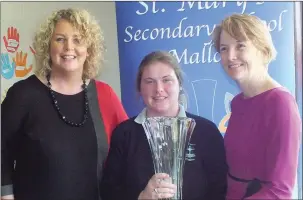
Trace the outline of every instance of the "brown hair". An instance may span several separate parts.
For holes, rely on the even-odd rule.
[[[173,69],[175,73],[179,83],[180,87],[182,87],[183,83],[182,71],[180,66],[176,58],[168,52],[162,51],[154,51],[145,56],[141,62],[139,66],[139,67],[136,80],[136,88],[139,93],[140,91],[141,81],[143,72],[146,67],[154,63],[159,62],[164,63],[170,65]]]

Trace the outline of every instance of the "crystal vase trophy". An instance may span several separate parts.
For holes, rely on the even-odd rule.
[[[175,195],[172,199],[177,200],[181,200],[182,198],[183,176],[183,172],[185,160],[185,156],[192,133],[196,124],[194,120],[190,118],[182,117],[150,117],[152,118],[147,118],[143,125],[149,144],[152,154],[153,161],[155,173],[165,173],[169,174],[172,179],[172,183],[177,186],[177,191]]]

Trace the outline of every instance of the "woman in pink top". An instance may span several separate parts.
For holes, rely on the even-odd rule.
[[[291,199],[292,191],[294,187],[295,183],[298,161],[299,148],[301,137],[301,121],[295,99],[286,89],[270,77],[268,73],[268,65],[276,57],[276,51],[269,31],[263,22],[257,16],[242,14],[234,14],[223,20],[221,24],[217,26],[214,32],[214,39],[216,50],[220,53],[222,65],[225,71],[238,85],[242,92],[233,99],[231,105],[231,115],[226,133],[224,138],[227,157],[227,162],[229,166],[228,185],[227,199]]]

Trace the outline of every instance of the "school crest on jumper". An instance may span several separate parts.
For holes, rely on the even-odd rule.
[[[194,161],[196,156],[195,153],[195,144],[192,144],[190,142],[186,151],[185,159],[188,161]]]

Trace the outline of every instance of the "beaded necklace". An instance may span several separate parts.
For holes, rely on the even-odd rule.
[[[52,99],[53,104],[59,115],[62,120],[67,124],[71,126],[78,127],[83,126],[87,120],[88,118],[88,102],[87,91],[87,87],[84,79],[83,82],[82,86],[84,93],[84,105],[85,109],[83,118],[81,122],[79,123],[72,122],[71,120],[70,120],[62,113],[57,100],[54,92],[51,88],[50,77],[50,72],[46,77],[47,81],[47,85],[49,89],[50,94]]]

